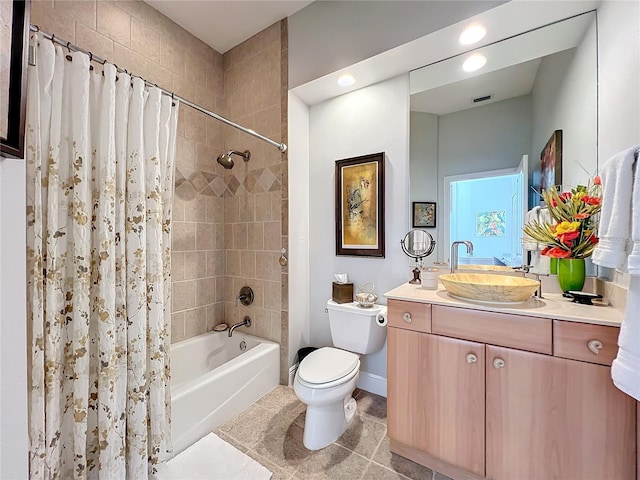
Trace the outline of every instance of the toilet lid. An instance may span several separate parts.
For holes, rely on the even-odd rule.
[[[353,353],[338,349],[329,347],[323,347],[307,355],[301,363],[298,369],[298,374],[301,379],[308,383],[319,384],[330,382],[344,377],[350,373],[358,366],[359,356]]]

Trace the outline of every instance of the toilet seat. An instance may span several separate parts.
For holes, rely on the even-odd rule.
[[[298,369],[296,376],[300,383],[311,388],[327,388],[344,383],[358,374],[360,362],[359,356],[353,353],[330,347],[323,347],[309,354],[301,363]]]

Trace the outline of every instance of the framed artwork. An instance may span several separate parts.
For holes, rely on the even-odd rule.
[[[363,156],[339,160],[335,161],[335,211],[336,233],[336,255],[380,257],[385,257],[384,206],[384,164],[385,154],[382,152]]]
[[[476,212],[476,237],[502,237],[506,236],[506,211],[489,211],[485,212]]]
[[[436,202],[412,202],[412,215],[413,221],[412,223],[413,227],[424,228],[436,227]]]
[[[556,130],[546,144],[540,155],[540,193],[545,190],[562,184],[562,130]]]
[[[26,114],[27,56],[28,52],[29,26],[29,1],[20,0],[13,1],[0,1],[0,66],[0,105],[9,107],[0,109],[0,151],[2,155],[20,158],[24,158],[24,133]]]

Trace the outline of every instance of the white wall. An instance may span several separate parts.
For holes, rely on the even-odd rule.
[[[293,260],[289,264],[289,354],[288,358],[289,366],[293,365],[298,348],[309,344],[309,244],[309,108],[294,93],[288,92],[288,153],[289,165],[288,169],[290,206],[289,211],[289,258]]]
[[[586,183],[590,176],[595,175],[597,168],[597,108],[596,27],[594,22],[585,34],[581,43],[577,48],[561,52],[544,58],[539,68],[531,95],[532,101],[533,123],[530,171],[540,169],[540,154],[553,132],[560,128],[563,132],[562,184],[568,187]]]
[[[640,3],[635,0],[625,1],[616,0],[612,1],[604,1],[598,10],[598,37],[599,87],[598,95],[599,115],[599,125],[598,148],[600,165],[614,154],[624,149],[640,143]]]
[[[26,479],[28,474],[27,383],[26,290],[26,278],[25,255],[26,250],[25,229],[25,160],[7,159],[0,157],[0,367],[0,479]]]
[[[346,272],[356,286],[372,281],[381,303],[387,303],[382,294],[410,279],[410,270],[399,243],[409,227],[407,212],[409,208],[408,158],[409,78],[407,74],[330,100],[312,107],[310,113],[309,220],[310,273],[309,316],[311,342],[315,345],[331,345],[330,331],[325,308],[326,301],[331,297],[331,283],[335,272]],[[335,255],[334,204],[334,169],[336,160],[382,151],[386,152],[385,175],[385,234],[386,258],[344,257]],[[386,349],[363,360],[361,371],[386,377]],[[298,200],[292,199],[291,208]]]

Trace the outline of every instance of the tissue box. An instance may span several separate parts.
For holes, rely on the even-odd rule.
[[[353,283],[340,284],[332,281],[332,300],[335,302],[340,304],[345,303],[349,303],[353,302]]]

